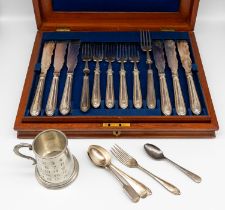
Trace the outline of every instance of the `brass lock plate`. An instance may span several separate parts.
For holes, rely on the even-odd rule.
[[[130,127],[131,126],[130,123],[103,123],[103,127],[106,128],[115,128]]]

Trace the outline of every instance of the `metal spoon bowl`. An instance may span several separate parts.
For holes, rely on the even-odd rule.
[[[192,172],[182,167],[176,163],[166,157],[165,156],[162,151],[161,149],[156,146],[151,144],[146,144],[145,143],[144,148],[148,155],[154,159],[159,160],[164,160],[162,159],[166,160],[172,164],[180,170],[190,178],[197,183],[200,183],[201,181],[201,177],[200,177]]]

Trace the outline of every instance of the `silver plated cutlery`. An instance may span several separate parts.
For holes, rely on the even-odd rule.
[[[100,82],[100,63],[103,59],[103,44],[101,43],[95,43],[92,47],[93,57],[93,61],[97,62],[96,63],[96,65],[94,73],[94,80],[92,92],[92,97],[91,102],[93,107],[95,108],[99,108],[101,104],[101,99]]]
[[[142,31],[140,34],[140,42],[142,51],[146,52],[146,64],[148,65],[147,78],[147,97],[146,99],[147,103],[147,107],[150,109],[155,109],[156,105],[156,99],[154,82],[153,71],[151,66],[153,62],[152,61],[150,54],[150,53],[152,49],[150,32],[148,31]]]
[[[112,44],[106,44],[105,49],[105,54],[104,58],[106,62],[108,62],[107,79],[106,94],[105,103],[107,108],[113,108],[115,104],[114,86],[113,77],[113,73],[112,64],[115,60],[116,56],[116,47],[115,45],[111,43]]]
[[[155,64],[158,70],[158,72],[160,83],[160,89],[161,101],[161,105],[162,113],[167,116],[171,115],[172,113],[172,108],[167,84],[166,80],[165,69],[165,61],[163,43],[160,41],[154,41],[153,44],[153,53],[155,61]]]
[[[179,116],[183,116],[186,115],[186,108],[183,96],[182,91],[180,84],[178,72],[178,62],[176,50],[176,45],[174,41],[172,40],[167,40],[165,41],[164,42],[165,50],[167,58],[168,66],[170,67],[172,74],[173,81],[173,85],[175,101],[175,105],[176,111]]]
[[[185,69],[186,76],[187,80],[189,95],[190,104],[192,112],[196,115],[200,115],[202,110],[200,101],[199,100],[198,94],[196,90],[195,84],[193,79],[192,68],[192,61],[190,56],[190,52],[188,42],[184,40],[177,42],[178,49],[180,56],[183,68]]]
[[[140,80],[139,75],[140,73],[138,69],[138,65],[137,65],[140,60],[139,52],[137,48],[136,44],[131,44],[127,47],[129,47],[129,60],[134,64],[133,77],[133,104],[136,109],[138,109],[142,108],[142,96]]]
[[[31,116],[37,116],[40,114],[42,102],[43,94],[47,72],[50,67],[52,59],[53,52],[55,48],[55,42],[51,41],[44,43],[44,45],[42,54],[41,67],[41,72],[40,74],[38,83],[33,101],[31,106],[30,111]]]
[[[111,159],[110,155],[108,151],[102,147],[97,145],[90,145],[88,149],[88,155],[92,162],[97,166],[105,168],[111,171],[121,183],[122,184],[124,189],[127,193],[133,202],[138,202],[140,198],[145,198],[150,195],[151,195],[151,190],[143,184],[128,175],[119,169],[111,163]]]
[[[54,70],[53,77],[51,85],[50,93],[49,94],[47,103],[45,111],[47,116],[53,116],[57,105],[58,90],[58,86],[60,73],[65,61],[65,56],[68,43],[69,42],[57,42],[55,51],[54,62]]]
[[[120,108],[125,109],[128,107],[128,96],[127,87],[126,76],[126,72],[124,64],[128,61],[128,49],[127,44],[123,43],[123,44],[121,43],[117,45],[117,60],[120,64],[120,80],[119,97],[119,104]]]
[[[112,147],[111,151],[112,153],[120,162],[128,167],[133,168],[137,168],[139,169],[150,176],[156,181],[160,184],[166,189],[170,192],[176,195],[180,195],[180,190],[176,187],[168,182],[162,179],[155,175],[151,172],[142,167],[137,161],[137,160],[127,153],[127,152],[117,145],[116,145]]]
[[[89,86],[89,75],[90,73],[89,66],[88,62],[92,60],[92,52],[91,48],[90,43],[83,43],[82,48],[82,61],[85,62],[85,66],[83,70],[84,75],[83,78],[82,93],[81,95],[80,108],[82,112],[87,112],[90,108],[90,103]]]
[[[148,155],[154,159],[159,160],[166,160],[170,163],[172,164],[180,170],[186,175],[194,181],[194,182],[199,183],[201,182],[201,177],[200,177],[192,172],[191,172],[188,170],[182,167],[176,163],[166,157],[160,149],[154,145],[150,144],[146,144],[145,143],[144,148]]]
[[[70,42],[68,46],[67,63],[67,68],[68,68],[66,81],[65,85],[61,102],[60,107],[60,112],[62,115],[66,115],[70,112],[71,108],[71,98],[72,92],[73,74],[75,69],[77,65],[79,52],[80,46],[80,41],[73,41],[75,42]]]

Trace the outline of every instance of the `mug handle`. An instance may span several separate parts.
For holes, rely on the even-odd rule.
[[[14,150],[15,154],[23,158],[25,158],[33,161],[33,165],[36,165],[37,163],[36,159],[32,158],[34,157],[24,155],[19,151],[20,149],[25,147],[28,148],[30,149],[28,150],[32,150],[32,145],[30,144],[24,143],[20,143],[22,144],[19,144],[15,146],[13,152]]]

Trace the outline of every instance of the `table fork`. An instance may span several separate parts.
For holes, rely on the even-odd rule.
[[[128,58],[128,51],[127,44],[118,44],[117,47],[117,60],[120,64],[120,82],[119,99],[119,104],[120,108],[125,109],[128,107],[128,94],[127,89],[126,76],[126,72],[124,64],[127,62]]]
[[[180,194],[180,190],[176,187],[168,182],[160,178],[152,173],[141,166],[139,164],[135,158],[134,158],[125,151],[120,147],[118,145],[115,145],[111,148],[111,152],[120,162],[128,167],[133,168],[137,168],[141,170],[150,176],[160,184],[166,189],[170,192],[176,195],[178,195]]]
[[[150,54],[150,53],[152,49],[150,32],[148,31],[142,31],[140,34],[140,42],[142,51],[146,52],[146,57],[147,55],[146,62],[147,66],[148,64],[147,79],[147,107],[150,109],[155,109],[156,105],[156,100],[154,82],[153,71],[151,66],[153,62],[152,61]]]
[[[103,59],[103,45],[101,43],[97,43],[92,46],[93,48],[93,61],[97,62],[96,63],[95,71],[94,72],[94,80],[92,94],[92,98],[91,102],[93,107],[96,108],[98,108],[100,106],[101,102],[100,82],[100,63]]]
[[[82,61],[85,62],[85,66],[83,72],[84,72],[83,83],[81,98],[80,107],[81,111],[86,112],[90,109],[90,104],[89,87],[89,74],[90,72],[88,62],[92,60],[92,54],[91,47],[89,43],[84,43],[82,46]]]
[[[116,55],[115,57],[116,52],[115,45],[113,44],[107,44],[105,47],[105,61],[108,62],[107,78],[106,95],[105,101],[107,109],[108,108],[113,108],[115,103],[114,89],[113,76],[112,61],[114,63]]]
[[[142,106],[142,95],[140,81],[139,76],[139,72],[137,64],[139,62],[140,58],[138,50],[136,45],[134,44],[130,44],[129,47],[129,59],[133,64],[134,62],[133,78],[134,76],[133,82],[134,80],[133,89],[133,104],[136,109],[140,109]]]

